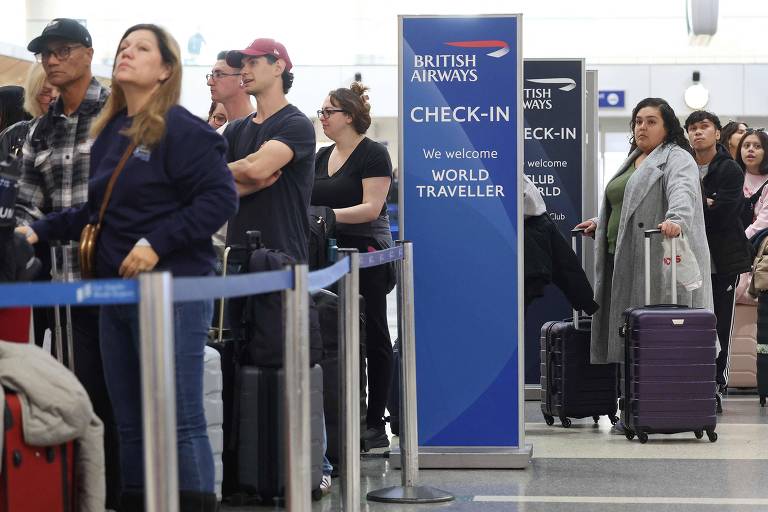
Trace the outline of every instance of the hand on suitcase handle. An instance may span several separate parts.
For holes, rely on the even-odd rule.
[[[597,225],[591,218],[587,220],[582,222],[576,226],[571,230],[572,236],[575,236],[576,233],[581,232],[584,236],[588,236],[594,238]]]
[[[665,237],[670,238],[678,237],[681,233],[681,228],[678,224],[670,220],[666,220],[657,226],[664,235]]]

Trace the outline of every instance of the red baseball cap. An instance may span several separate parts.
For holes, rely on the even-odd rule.
[[[239,51],[229,51],[226,56],[226,61],[229,66],[236,68],[242,68],[242,60],[244,56],[258,56],[271,55],[276,58],[284,60],[286,65],[285,70],[290,71],[292,67],[292,63],[284,45],[270,38],[261,38],[254,40],[246,49]]]

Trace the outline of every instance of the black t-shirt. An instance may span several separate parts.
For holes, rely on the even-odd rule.
[[[356,147],[338,171],[333,176],[328,176],[328,161],[335,144],[318,150],[315,160],[315,180],[312,192],[311,205],[326,206],[336,209],[355,206],[363,202],[363,189],[362,180],[366,178],[379,177],[392,177],[392,164],[387,150],[385,146],[366,137]],[[375,237],[379,231],[389,233],[389,228],[385,203],[379,217],[375,222],[356,225],[339,224],[340,231],[358,235]]]
[[[272,186],[241,198],[238,212],[229,222],[227,233],[227,245],[246,243],[246,230],[260,230],[265,247],[283,251],[301,262],[306,262],[308,258],[308,237],[309,227],[307,211],[312,190],[315,142],[314,128],[310,120],[295,106],[288,105],[259,125],[252,121],[256,113],[230,123],[223,134],[229,144],[227,155],[228,162],[239,160],[256,151],[267,141],[274,140],[284,143],[294,152],[293,159],[282,168],[282,175]]]

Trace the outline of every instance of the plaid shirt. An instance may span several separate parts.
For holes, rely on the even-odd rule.
[[[90,167],[90,148],[92,141],[89,134],[92,120],[99,114],[110,92],[93,78],[83,100],[75,112],[68,116],[63,113],[63,101],[61,96],[40,119],[35,129],[29,132],[22,148],[22,172],[16,208],[17,224],[26,225],[42,218],[48,213],[82,205],[87,202]],[[70,264],[68,269],[64,269],[67,280],[79,279],[79,264],[76,244],[70,242],[66,248]]]

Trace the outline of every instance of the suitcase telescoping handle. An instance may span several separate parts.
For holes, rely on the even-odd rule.
[[[225,298],[221,296],[219,304],[218,327],[217,339],[218,343],[222,343],[223,337],[224,310]],[[231,247],[226,247],[223,254],[222,263],[222,277],[226,277],[227,273],[228,259]]]
[[[580,234],[584,232],[584,228],[575,228],[571,230],[571,244],[573,252],[579,257],[577,239]],[[574,329],[579,329],[579,316],[581,312],[573,308]],[[583,263],[580,256],[580,260],[583,268]]]
[[[650,278],[651,270],[650,255],[651,239],[654,234],[660,234],[661,230],[657,228],[644,231],[645,238],[644,241],[645,291],[645,305],[651,305],[651,287]],[[677,303],[677,270],[676,237],[671,238],[671,287],[672,295],[671,299],[673,303]]]

